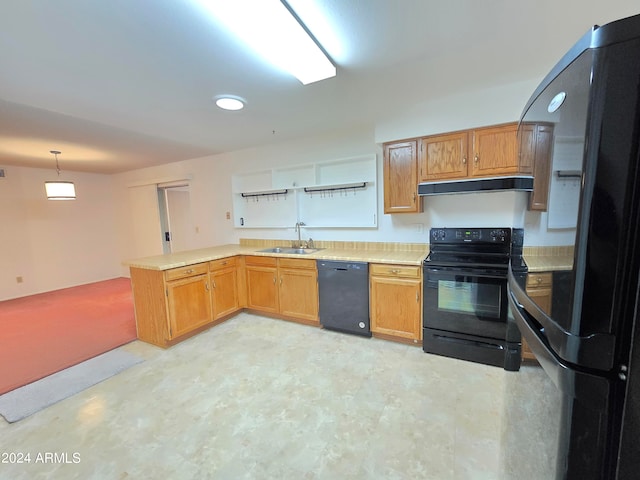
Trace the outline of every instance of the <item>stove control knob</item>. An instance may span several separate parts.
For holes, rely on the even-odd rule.
[[[492,241],[497,242],[505,242],[506,236],[506,232],[503,230],[492,230],[490,234]]]

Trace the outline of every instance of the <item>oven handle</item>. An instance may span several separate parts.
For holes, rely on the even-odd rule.
[[[507,273],[501,274],[491,273],[487,273],[480,271],[461,268],[448,268],[428,267],[424,267],[424,274],[440,275],[445,273],[457,275],[463,275],[475,277],[479,278],[483,278],[498,279],[503,280],[507,278]]]

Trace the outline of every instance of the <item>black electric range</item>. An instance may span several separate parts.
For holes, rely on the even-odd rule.
[[[526,265],[521,257],[522,245],[522,231],[509,228],[431,228],[430,233],[430,253],[423,264],[424,281],[423,310],[423,351],[501,367],[507,370],[518,370],[520,366],[521,346],[520,332],[514,322],[508,318],[507,275],[510,262],[514,262],[516,270],[526,272]]]

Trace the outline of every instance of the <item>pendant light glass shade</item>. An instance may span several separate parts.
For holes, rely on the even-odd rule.
[[[76,199],[75,187],[73,182],[61,181],[46,181],[45,184],[45,188],[48,200],[72,200]]]
[[[45,191],[49,200],[75,200],[76,198],[75,187],[73,182],[56,180],[57,181],[45,181]],[[58,178],[60,175],[60,170],[57,155],[61,153],[60,151],[50,151],[50,153],[54,154],[56,161],[56,167]]]

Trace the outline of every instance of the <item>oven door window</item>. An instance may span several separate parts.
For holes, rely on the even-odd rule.
[[[506,278],[486,277],[479,275],[458,275],[452,272],[438,270],[437,273],[426,273],[424,300],[424,327],[446,331],[463,333],[491,338],[505,338],[507,314]]]
[[[501,285],[493,283],[488,283],[473,281],[473,278],[457,276],[455,280],[439,280],[437,289],[438,295],[438,310],[442,312],[449,312],[467,314],[471,314],[478,317],[483,317],[499,320],[501,316],[502,290]]]

